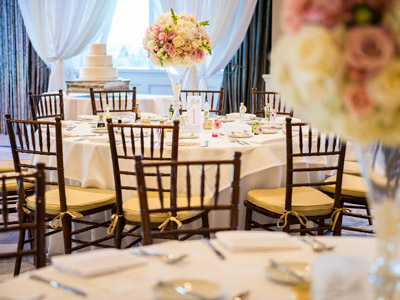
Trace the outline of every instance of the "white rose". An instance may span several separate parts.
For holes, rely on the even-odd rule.
[[[184,40],[179,36],[177,36],[173,39],[172,43],[177,47],[181,47],[184,43]]]
[[[304,26],[294,37],[293,42],[290,46],[289,64],[293,72],[307,80],[317,80],[324,76],[337,76],[339,71],[343,70],[344,59],[340,50],[332,34],[325,28],[318,26]]]
[[[367,88],[370,95],[372,99],[378,103],[381,108],[390,110],[395,109],[400,109],[400,59],[395,59],[384,68],[373,78],[368,82]]]
[[[202,43],[200,42],[202,41],[195,39],[197,40],[193,40],[191,44],[193,48],[197,49],[198,48],[199,48]]]

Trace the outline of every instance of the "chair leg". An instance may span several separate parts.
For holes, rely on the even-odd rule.
[[[71,254],[72,250],[71,251],[72,246],[71,237],[72,239],[71,232],[72,225],[71,222],[71,217],[68,215],[64,215],[63,219],[62,220],[62,225],[64,244],[65,254]]]
[[[301,224],[300,225],[300,229],[306,229],[306,226],[305,226]],[[300,232],[301,237],[302,236],[305,236],[306,234],[305,230],[304,232]]]
[[[318,231],[317,229],[317,235],[322,236],[324,234],[324,230],[323,229],[319,229]],[[322,218],[318,220],[321,224],[325,224],[325,220],[326,219]]]
[[[202,218],[202,227],[205,228],[209,228],[209,222],[208,213],[205,213],[204,217],[203,215]],[[210,233],[208,232],[203,234],[204,238],[210,239]]]
[[[337,220],[335,227],[333,231],[333,236],[341,236],[342,222],[342,220],[343,216],[341,212]]]
[[[115,230],[115,246],[117,249],[121,249],[122,241],[122,233],[124,229],[125,225],[125,224],[124,220],[120,219],[117,224]]]
[[[25,237],[26,231],[25,229],[21,229],[19,233],[19,235],[17,249],[18,252],[23,251],[24,246],[25,242]],[[14,272],[14,276],[18,276],[20,273],[21,266],[22,262],[22,256],[17,256],[15,261]],[[24,221],[25,223],[25,220]]]
[[[246,213],[245,226],[245,230],[251,230],[251,226],[252,216],[253,211],[248,207],[246,207]]]

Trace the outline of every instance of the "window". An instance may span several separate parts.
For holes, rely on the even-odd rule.
[[[147,58],[147,54],[142,45],[142,41],[146,30],[150,24],[150,5],[152,5],[152,1],[146,0],[118,0],[115,11],[113,20],[108,37],[107,46],[108,54],[113,55],[113,66],[119,67],[151,68],[151,63]]]

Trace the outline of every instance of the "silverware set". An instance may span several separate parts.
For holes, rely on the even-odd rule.
[[[307,237],[309,238],[302,238],[301,241],[311,246],[314,252],[320,252],[333,250],[336,247],[334,246],[330,246],[312,237]]]

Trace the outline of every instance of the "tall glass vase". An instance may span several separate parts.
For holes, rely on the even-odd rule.
[[[367,146],[360,146],[362,171],[368,187],[368,200],[373,212],[375,229],[377,233],[377,257],[371,265],[369,279],[374,291],[374,299],[385,300],[396,299],[400,299],[400,270],[399,253],[400,231],[400,190],[399,186],[400,172],[400,145],[389,147],[378,142]]]
[[[172,103],[174,111],[172,118],[172,122],[173,121],[177,119],[180,121],[180,124],[184,124],[180,115],[181,102],[179,99],[179,97],[183,82],[189,69],[189,67],[177,66],[169,66],[165,68],[166,70],[171,83],[173,92],[174,98]]]

